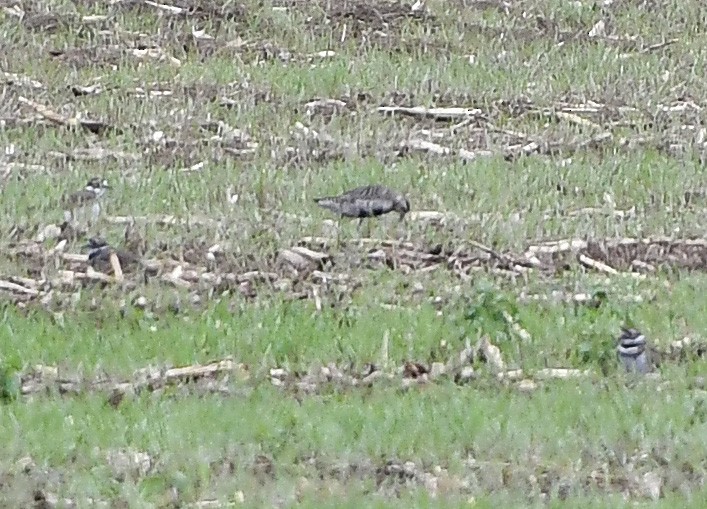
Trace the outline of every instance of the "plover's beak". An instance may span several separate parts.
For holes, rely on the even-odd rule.
[[[407,213],[405,212],[400,212],[399,215],[399,221],[402,222],[403,222],[405,218]]]

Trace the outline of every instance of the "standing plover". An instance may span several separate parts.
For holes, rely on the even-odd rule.
[[[107,180],[94,177],[89,180],[84,189],[73,193],[65,197],[63,201],[64,209],[64,218],[67,223],[86,218],[88,212],[90,213],[88,218],[92,221],[97,220],[101,212],[101,205],[100,200],[105,194],[109,186]]]
[[[617,354],[619,360],[627,372],[644,374],[650,372],[652,368],[651,361],[647,347],[645,336],[637,330],[632,328],[626,329],[622,327],[622,332],[618,339]]]
[[[356,188],[337,196],[318,198],[314,200],[319,206],[339,214],[344,217],[359,218],[359,227],[363,218],[377,217],[394,211],[399,213],[401,221],[410,210],[410,204],[407,198],[400,193],[382,185],[370,185]]]

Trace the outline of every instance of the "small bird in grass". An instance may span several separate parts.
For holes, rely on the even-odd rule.
[[[622,332],[618,339],[617,354],[619,360],[627,372],[644,374],[649,373],[652,369],[651,361],[647,347],[645,336],[637,330],[632,328],[627,329],[622,327]]]
[[[401,222],[410,210],[410,204],[407,198],[400,193],[382,185],[370,185],[356,188],[337,196],[318,198],[314,200],[319,206],[339,214],[343,217],[359,218],[359,228],[364,218],[377,217],[394,211],[399,213]]]
[[[100,237],[91,237],[85,247],[89,250],[88,261],[92,268],[101,272],[108,273],[112,271],[112,267],[110,261],[110,254],[116,253],[122,269],[128,269],[140,263],[140,259],[132,253],[124,250],[116,249],[109,245],[106,240]]]
[[[73,193],[65,197],[63,201],[64,209],[64,218],[67,223],[85,217],[90,210],[89,218],[93,221],[97,220],[101,212],[101,205],[100,200],[105,194],[109,186],[107,180],[94,177],[89,180],[84,189]]]

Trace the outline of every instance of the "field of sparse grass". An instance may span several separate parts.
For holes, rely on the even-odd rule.
[[[701,1],[431,0],[409,4],[376,0],[243,2],[193,1],[0,0],[0,430],[0,505],[4,507],[707,507],[707,264],[706,91],[707,20]],[[358,227],[316,206],[312,199],[371,183],[387,184],[408,196],[413,210],[402,224],[387,216]],[[62,198],[96,175],[111,183],[98,224],[63,225]],[[639,328],[654,349],[655,372],[641,377],[622,373],[615,354],[621,326]],[[84,245],[95,234],[141,258],[142,267],[123,266],[123,275],[91,268]]]

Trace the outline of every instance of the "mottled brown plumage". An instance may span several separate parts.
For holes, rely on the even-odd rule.
[[[359,218],[377,217],[394,211],[399,213],[401,221],[410,209],[409,201],[400,193],[382,185],[370,185],[357,188],[337,196],[318,198],[314,200],[319,206],[339,214],[344,217]]]

